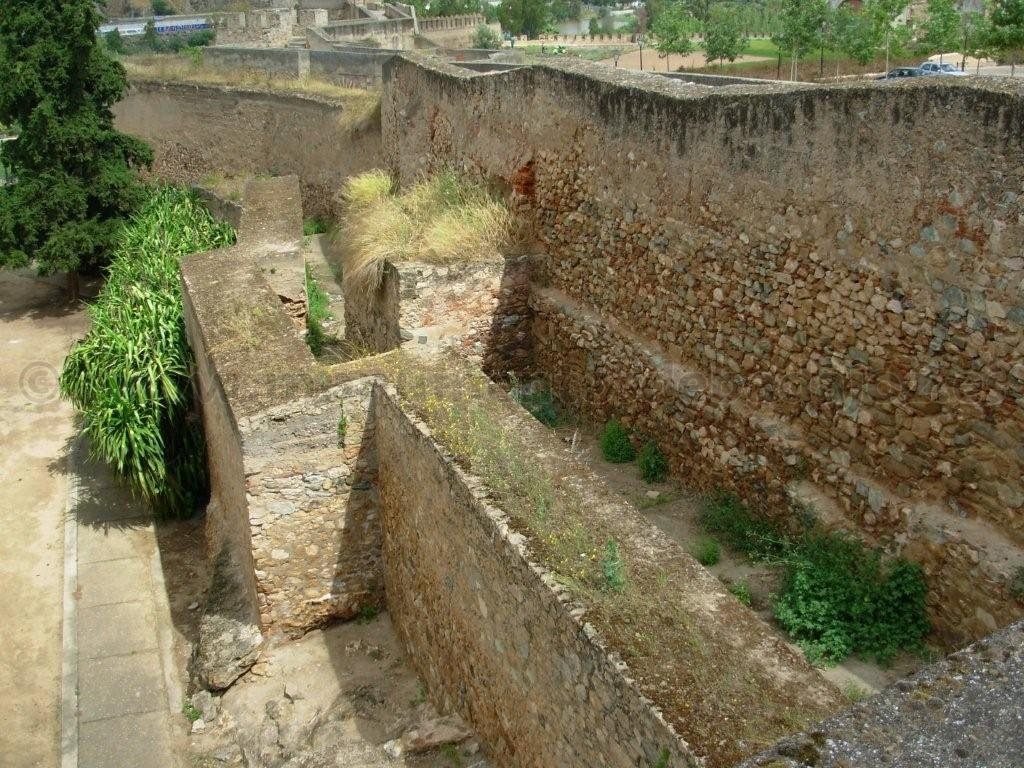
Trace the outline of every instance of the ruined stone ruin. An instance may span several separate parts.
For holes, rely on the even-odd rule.
[[[193,672],[208,688],[224,689],[256,661],[262,648],[384,603],[436,707],[466,719],[497,766],[1021,766],[1024,675],[1024,604],[1012,581],[1024,561],[1024,399],[1024,100],[1017,86],[969,81],[801,87],[786,84],[707,86],[587,65],[529,66],[489,72],[401,56],[384,63],[380,118],[353,125],[328,101],[224,89],[145,83],[117,107],[120,125],[154,143],[160,175],[190,182],[213,170],[257,175],[231,209],[240,229],[236,247],[187,259],[182,269],[189,336],[196,356],[214,492],[207,525],[215,576]],[[494,379],[544,377],[564,403],[600,422],[617,414],[640,433],[657,436],[674,474],[696,489],[728,489],[785,517],[798,505],[813,508],[820,521],[923,564],[934,641],[955,654],[851,708],[837,689],[683,550],[575,459],[564,443],[478,373]],[[331,365],[313,358],[295,327],[301,304],[302,228],[303,209],[337,213],[330,192],[356,171],[386,167],[402,183],[448,167],[502,192],[529,234],[528,247],[467,269],[389,265],[377,293],[345,296],[345,328],[365,354]],[[585,530],[619,541],[631,578],[651,599],[629,606],[570,588],[550,563],[559,556],[500,490],[456,462],[429,404],[461,390],[525,466],[555,467],[556,497],[585,511]]]

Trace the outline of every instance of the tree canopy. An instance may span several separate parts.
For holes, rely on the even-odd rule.
[[[992,4],[987,33],[988,47],[1010,61],[1015,66],[1024,47],[1024,0],[993,0]]]
[[[694,48],[691,39],[693,31],[693,20],[684,3],[678,1],[665,6],[654,20],[651,29],[656,39],[656,47],[662,54],[687,54]]]
[[[17,182],[0,189],[0,266],[18,267],[34,263],[43,274],[101,264],[109,252],[123,219],[145,198],[133,168],[150,164],[153,155],[145,143],[114,130],[111,106],[123,96],[127,83],[124,67],[110,58],[96,35],[99,19],[93,0],[4,0],[0,21],[0,122],[14,128],[17,138],[4,144],[4,158]]]
[[[550,11],[547,0],[503,0],[498,10],[498,17],[504,30],[514,35],[525,35],[529,38],[536,38],[543,32],[548,25],[550,18]]]
[[[929,53],[937,53],[941,55],[956,48],[960,42],[961,24],[961,19],[956,0],[928,0],[926,7],[926,16],[922,25],[924,33],[919,42],[922,49]]]
[[[708,62],[719,61],[734,61],[742,52],[746,44],[746,38],[740,20],[732,10],[726,7],[713,6],[709,14],[705,27],[704,36],[705,54]]]

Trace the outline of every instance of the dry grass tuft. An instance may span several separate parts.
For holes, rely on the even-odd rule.
[[[207,67],[199,60],[179,54],[147,54],[121,57],[121,62],[125,67],[130,78],[135,79],[190,83],[204,85],[231,86],[275,93],[318,97],[341,103],[345,106],[349,122],[353,124],[370,118],[379,107],[380,93],[342,86],[309,78],[292,78],[272,77],[264,73],[252,70],[235,70]]]
[[[461,178],[452,171],[445,171],[419,182],[401,194],[394,194],[394,181],[384,171],[374,170],[350,179],[344,195],[350,206],[345,233],[348,239],[344,249],[344,277],[363,290],[371,291],[379,289],[385,260],[395,263],[414,261],[437,264],[464,263],[493,257],[510,241],[513,229],[512,215],[503,203],[490,196],[486,190]]]

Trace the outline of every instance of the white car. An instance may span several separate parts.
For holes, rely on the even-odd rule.
[[[963,71],[951,64],[947,63],[939,63],[931,61],[926,61],[921,64],[919,68],[924,75],[969,76],[967,72]]]

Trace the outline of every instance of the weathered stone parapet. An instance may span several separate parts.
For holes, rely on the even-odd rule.
[[[994,768],[1019,768],[1024,750],[1024,731],[1021,727],[1022,708],[1021,693],[1024,689],[1024,623],[1017,623],[957,653],[801,734],[785,739],[769,751],[744,762],[737,768],[913,768],[959,766]]]

